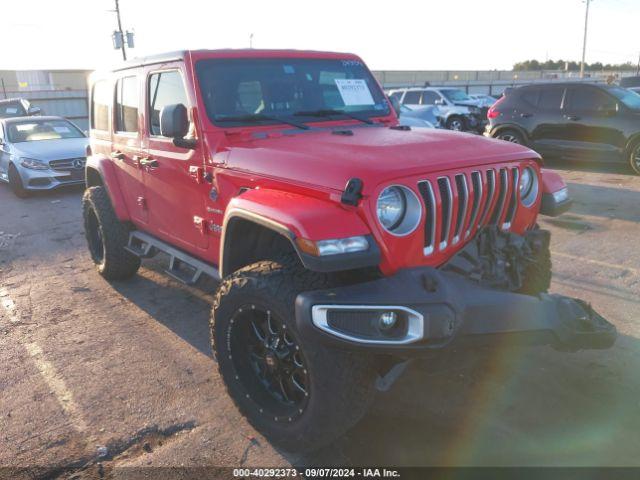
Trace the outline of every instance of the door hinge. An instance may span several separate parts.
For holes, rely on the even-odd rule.
[[[147,203],[145,197],[141,196],[139,196],[136,201],[138,205],[139,206],[143,209],[146,210],[147,208]]]
[[[194,226],[199,230],[201,234],[205,235],[207,231],[207,221],[203,218],[198,216],[194,216],[193,219]]]
[[[202,167],[194,166],[190,166],[189,169],[189,174],[198,184],[202,184],[204,181],[204,168]]]

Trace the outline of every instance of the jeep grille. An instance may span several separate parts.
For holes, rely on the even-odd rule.
[[[485,225],[500,225],[503,230],[509,229],[516,214],[518,198],[519,171],[517,167],[502,167],[498,169],[492,168],[451,175],[440,176],[434,180],[423,180],[418,183],[418,188],[426,207],[424,254],[429,255],[437,249],[441,251],[460,242]]]

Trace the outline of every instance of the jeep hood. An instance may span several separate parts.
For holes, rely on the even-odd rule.
[[[436,129],[418,129],[403,131],[381,126],[365,127],[349,126],[352,135],[338,134],[328,129],[266,133],[260,138],[235,142],[230,138],[229,152],[227,163],[230,168],[302,184],[312,185],[342,191],[350,178],[357,177],[364,181],[364,194],[368,193],[378,184],[409,176],[515,160],[540,158],[535,152],[516,144],[475,135]],[[344,125],[339,131],[346,132]]]

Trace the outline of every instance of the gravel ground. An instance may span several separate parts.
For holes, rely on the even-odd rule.
[[[207,321],[213,284],[190,289],[164,276],[162,258],[146,262],[136,278],[129,282],[108,284],[93,270],[82,233],[79,190],[68,190],[19,200],[0,184],[0,466],[42,467],[39,473],[55,477],[65,468],[76,468],[76,478],[101,478],[110,467],[191,466],[378,465],[595,465],[640,466],[640,248],[640,180],[623,169],[555,164],[568,184],[576,203],[570,212],[556,219],[541,219],[542,226],[553,231],[554,292],[585,298],[619,328],[620,336],[614,348],[606,351],[559,353],[545,347],[514,349],[506,345],[415,362],[389,393],[379,393],[370,415],[334,445],[307,458],[276,451],[235,410],[215,370],[209,346]]]

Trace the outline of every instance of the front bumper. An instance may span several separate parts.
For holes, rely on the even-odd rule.
[[[18,168],[25,189],[34,191],[39,190],[51,190],[65,186],[76,185],[85,183],[85,172],[84,168],[80,169],[74,169],[69,171],[45,170],[33,170],[22,167]]]
[[[608,322],[583,301],[563,296],[543,294],[537,297],[484,287],[460,275],[427,267],[403,270],[392,276],[370,282],[319,291],[301,293],[296,300],[296,319],[298,330],[304,340],[319,341],[338,347],[350,349],[365,349],[373,352],[406,356],[425,354],[430,351],[464,343],[491,343],[497,339],[501,345],[550,345],[559,350],[606,349],[614,344],[617,334],[615,327]],[[385,331],[378,328],[378,319],[383,312],[394,312],[398,319],[398,328]]]

